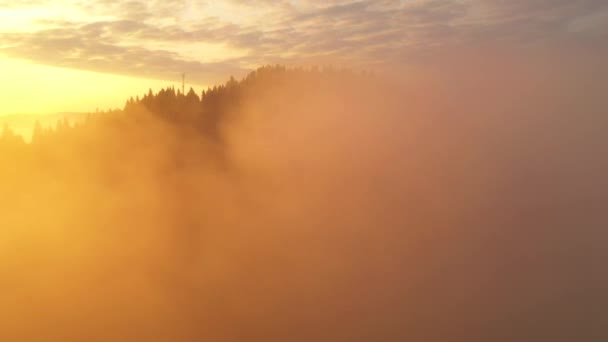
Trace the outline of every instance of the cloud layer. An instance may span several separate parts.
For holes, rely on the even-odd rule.
[[[423,62],[430,57],[452,51],[492,46],[510,49],[523,49],[533,46],[558,46],[575,44],[580,48],[592,49],[605,48],[608,35],[608,4],[601,0],[566,1],[562,0],[503,1],[499,0],[408,0],[321,1],[317,0],[245,1],[240,0],[208,1],[179,0],[163,1],[72,0],[68,3],[51,0],[25,0],[21,1],[0,1],[0,18],[11,18],[12,27],[0,26],[0,54],[51,65],[160,79],[174,79],[183,71],[200,83],[212,83],[226,78],[227,74],[241,75],[247,70],[267,63],[308,64],[332,64],[357,68],[384,69]]]

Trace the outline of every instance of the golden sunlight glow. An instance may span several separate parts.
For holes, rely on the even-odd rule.
[[[0,342],[152,342],[419,341],[430,342],[493,341],[608,341],[608,247],[608,181],[608,96],[608,1],[504,0],[0,0]]]
[[[43,114],[57,112],[86,112],[118,108],[122,108],[125,101],[125,94],[144,94],[150,88],[156,90],[173,84],[169,81],[153,80],[78,70],[38,65],[25,61],[0,57],[0,74],[2,78],[0,85],[0,92],[3,96],[0,102],[0,115],[22,113]],[[180,82],[180,75],[176,75],[175,85]]]

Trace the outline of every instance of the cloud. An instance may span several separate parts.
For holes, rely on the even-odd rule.
[[[1,0],[0,3],[0,9],[9,9],[23,7],[34,6],[43,4],[46,2],[43,0]]]
[[[0,53],[10,56],[23,58],[56,66],[159,79],[175,79],[177,75],[185,71],[198,76],[196,80],[202,83],[206,79],[219,80],[232,72],[240,72],[241,68],[235,61],[227,60],[217,63],[204,63],[193,60],[184,60],[176,53],[165,50],[156,50],[130,45],[123,45],[116,35],[136,34],[147,27],[131,21],[119,21],[110,23],[92,23],[76,27],[72,26],[43,30],[30,33],[10,33],[0,34],[0,40],[11,45],[0,49]]]
[[[291,64],[330,63],[363,68],[390,68],[406,63],[414,63],[444,49],[470,49],[490,44],[516,49],[527,46],[578,40],[597,45],[608,29],[603,23],[608,11],[608,4],[599,0],[567,1],[563,0],[503,1],[499,0],[405,1],[370,0],[350,1],[258,1],[227,0],[222,2],[181,0],[157,1],[80,0],[61,5],[78,10],[82,17],[39,19],[40,27],[14,32],[0,32],[0,52],[10,56],[29,59],[41,63],[148,77],[163,78],[185,70],[206,84],[230,74],[241,75],[245,70],[260,64],[278,62]],[[204,45],[208,44],[245,52],[241,54],[228,53],[224,60],[207,61]],[[33,6],[45,7],[45,2],[32,0],[15,3],[7,11],[25,11]],[[192,53],[185,55],[179,45],[186,43],[201,54],[200,60]]]

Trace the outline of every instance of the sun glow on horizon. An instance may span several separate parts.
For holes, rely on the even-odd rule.
[[[0,84],[0,93],[3,94],[0,103],[0,115],[17,114],[45,114],[59,112],[93,112],[99,110],[122,108],[126,100],[131,96],[141,95],[147,92],[150,88],[156,91],[167,86],[177,86],[181,82],[180,75],[176,75],[174,81],[155,80],[58,67],[45,66],[22,60],[0,57],[0,72],[4,80]],[[197,89],[203,87],[197,84],[186,84]]]

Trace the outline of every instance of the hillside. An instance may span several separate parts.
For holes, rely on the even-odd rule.
[[[605,326],[603,316],[593,310],[608,306],[604,294],[608,281],[602,260],[607,260],[605,203],[608,195],[605,179],[608,164],[598,148],[605,140],[606,117],[573,101],[571,97],[553,94],[549,103],[522,85],[463,82],[411,90],[374,76],[338,70],[290,69],[278,66],[259,69],[241,80],[231,79],[200,94],[169,88],[128,99],[121,110],[92,114],[74,124],[63,120],[48,129],[39,124],[28,144],[6,128],[0,138],[0,300],[0,336],[19,336],[20,341],[237,341],[491,341],[514,340],[554,341],[593,340]]]

